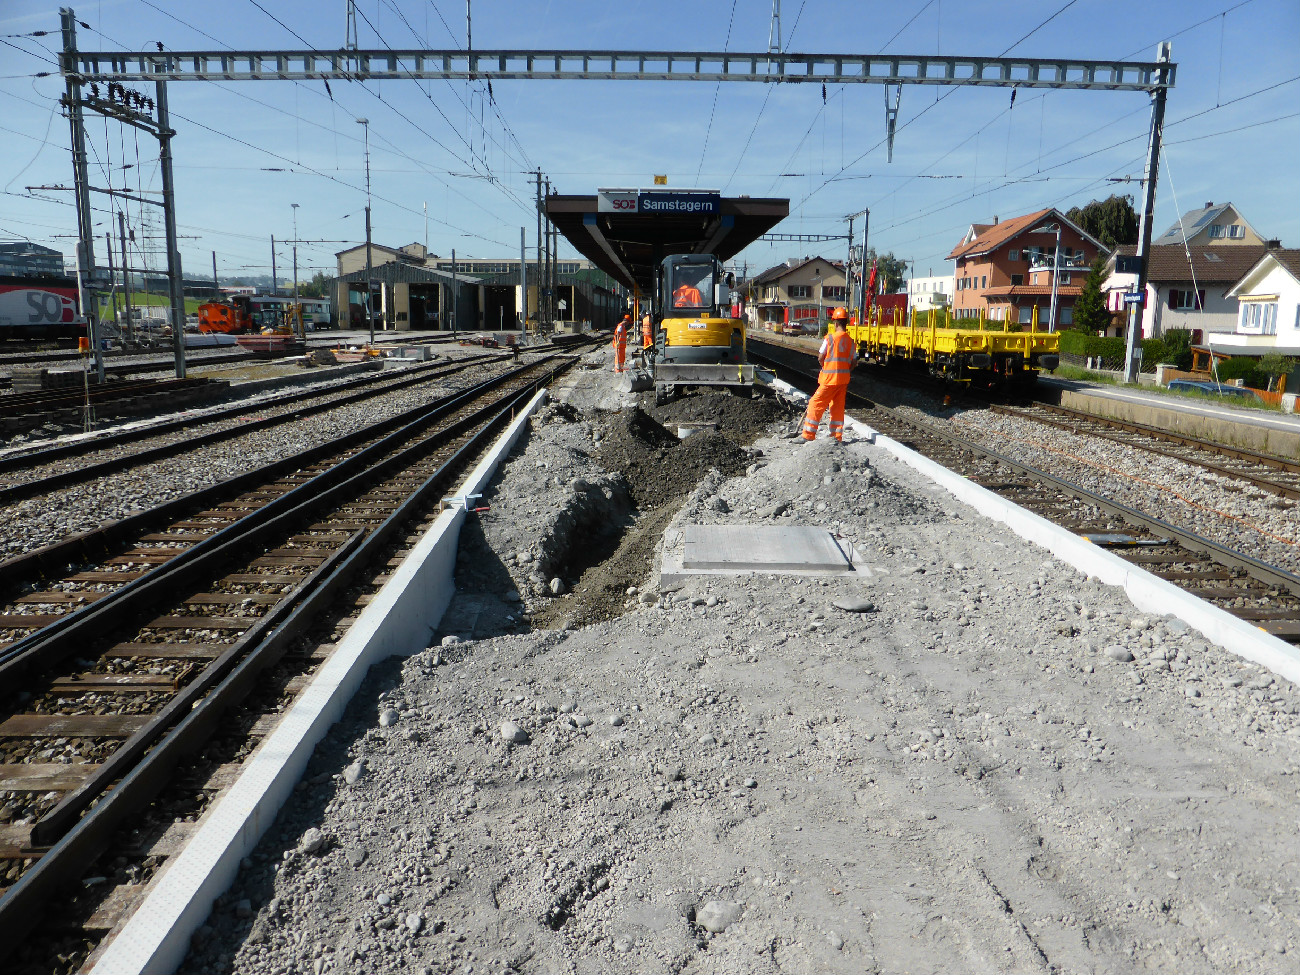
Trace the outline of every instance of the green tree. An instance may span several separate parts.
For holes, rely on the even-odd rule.
[[[1077,225],[1112,252],[1118,245],[1136,244],[1138,237],[1138,216],[1134,210],[1131,196],[1112,195],[1103,201],[1094,200],[1082,207],[1075,207],[1066,212],[1067,218]]]
[[[1282,354],[1275,352],[1270,352],[1261,357],[1256,367],[1257,372],[1267,376],[1270,381],[1269,385],[1271,390],[1277,379],[1294,371],[1296,363]]]
[[[1081,293],[1074,306],[1073,326],[1079,330],[1097,334],[1109,326],[1111,317],[1101,290],[1105,277],[1106,260],[1099,255],[1094,261],[1082,286]]]
[[[876,293],[881,294],[895,293],[901,288],[906,277],[907,262],[896,257],[891,253],[878,254],[875,249],[868,247],[865,264],[865,273],[869,275],[872,264],[876,262],[877,274]]]
[[[299,293],[301,297],[323,298],[327,296],[329,287],[333,280],[323,272],[317,271],[309,282],[299,284]]]

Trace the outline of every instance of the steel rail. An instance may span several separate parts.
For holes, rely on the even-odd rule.
[[[252,691],[259,674],[280,659],[293,641],[307,631],[321,613],[330,607],[409,522],[413,515],[444,489],[446,484],[513,415],[518,406],[532,394],[537,383],[508,395],[482,413],[495,411],[491,418],[393,511],[383,523],[362,538],[359,532],[344,547],[310,576],[291,594],[292,608],[272,626],[264,627],[260,640],[241,641],[251,645],[237,663],[229,652],[228,673],[187,711],[177,703],[172,715],[182,717],[113,788],[107,793],[0,898],[0,936],[12,945],[33,927],[44,904],[107,847],[122,820],[147,804],[170,780],[173,769],[207,739],[222,713]]]
[[[170,593],[206,571],[208,555],[273,533],[281,516],[292,512],[305,500],[324,496],[323,490],[345,482],[356,473],[384,470],[384,455],[420,433],[427,424],[458,410],[523,373],[537,369],[545,360],[502,374],[459,393],[444,398],[415,417],[316,476],[198,542],[179,555],[132,580],[107,595],[8,645],[0,654],[0,686],[16,687],[25,676],[81,650],[89,640],[125,623],[154,603],[165,602]],[[338,449],[326,443],[326,453]],[[303,465],[289,465],[290,470]]]
[[[892,408],[882,406],[850,388],[849,394],[875,410],[879,410],[893,422],[918,430],[953,447],[996,462],[1036,482],[1095,506],[1132,524],[1171,538],[1184,548],[1208,556],[1223,565],[1239,568],[1259,581],[1300,595],[1300,576],[1186,530],[1048,473],[1011,459],[993,450],[918,420],[900,417]],[[798,376],[805,385],[811,380],[807,373],[760,353],[750,353]]]
[[[267,417],[93,464],[0,488],[0,506],[116,473],[240,436],[301,419],[313,413],[312,409],[304,408]],[[340,392],[340,386],[322,390],[299,391],[253,404],[243,404],[199,416],[169,421],[146,428],[56,447],[41,452],[0,459],[0,472],[24,467],[29,467],[181,430],[220,422],[245,415],[252,409],[261,410],[320,399]],[[459,372],[486,359],[499,360],[496,356],[485,355],[455,363],[439,363],[420,368],[420,375],[401,377],[394,382],[392,373],[378,373],[350,382],[348,386],[373,386],[387,379],[389,383],[378,388],[363,389],[329,400],[326,406],[335,409]]]

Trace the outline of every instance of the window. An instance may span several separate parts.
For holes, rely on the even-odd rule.
[[[1073,322],[1073,307],[1070,306],[1059,308],[1059,324],[1066,325],[1071,325]]]
[[[1213,224],[1210,228],[1210,238],[1222,238],[1224,235],[1224,226],[1221,224]]]
[[[980,288],[987,288],[987,275],[981,276],[981,283]]]
[[[1072,279],[1072,275],[1068,273],[1063,273],[1060,278],[1060,284],[1065,285],[1069,285]]]
[[[1024,276],[1022,272],[1021,274],[1012,274],[1010,277],[1012,286],[1022,286],[1024,283]]]
[[[1259,302],[1255,301],[1241,304],[1239,331],[1255,333],[1266,335],[1275,335],[1277,331],[1277,314],[1278,306],[1276,302]]]
[[[1010,249],[1008,255],[1009,261],[1016,262],[1020,261],[1020,251],[1017,249]]]
[[[1023,324],[1027,324],[1031,323],[1033,306],[1023,306],[1019,308],[1019,323]]]
[[[712,266],[708,264],[678,264],[673,269],[673,281],[672,304],[673,308],[687,309],[708,307],[712,302]]]
[[[1170,309],[1181,310],[1204,310],[1205,290],[1200,288],[1196,293],[1189,289],[1170,289],[1169,305]]]
[[[823,289],[823,298],[827,300],[846,300],[846,286],[825,286]]]
[[[812,297],[812,287],[809,285],[792,285],[788,287],[788,294],[791,299],[800,298],[808,298]]]

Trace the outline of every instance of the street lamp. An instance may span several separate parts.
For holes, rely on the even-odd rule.
[[[292,250],[293,260],[293,302],[294,314],[299,324],[299,328],[302,333],[301,337],[305,340],[305,330],[302,325],[302,320],[299,305],[297,254],[298,235],[296,221],[296,214],[299,204],[291,203],[293,218],[293,246]]]
[[[1059,223],[1047,224],[1034,229],[1031,233],[1055,233],[1055,245],[1052,263],[1051,280],[1052,285],[1048,327],[1049,333],[1055,332],[1057,317],[1058,293],[1058,280],[1060,264],[1060,251],[1061,227]]]
[[[372,302],[372,290],[371,203],[370,174],[368,138],[368,118],[358,118],[355,122],[363,126],[365,139],[365,156],[366,192],[367,200],[365,210],[366,256],[365,306],[369,332],[369,342],[373,347],[374,341],[374,320],[371,306]]]

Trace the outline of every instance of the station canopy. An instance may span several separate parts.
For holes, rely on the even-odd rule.
[[[553,195],[546,198],[546,213],[555,226],[578,251],[620,283],[646,294],[653,293],[656,268],[663,258],[672,254],[711,253],[724,261],[730,259],[789,215],[789,199],[778,198],[722,197],[717,191],[655,187],[651,189],[600,189],[595,196]]]

